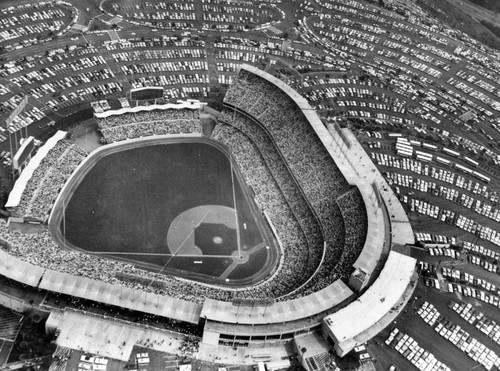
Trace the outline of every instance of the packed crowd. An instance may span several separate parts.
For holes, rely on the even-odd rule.
[[[188,133],[201,133],[201,128],[198,111],[189,109],[171,109],[167,110],[159,110],[112,116],[98,119],[98,127],[105,141],[108,143],[134,138],[157,135]]]
[[[138,269],[129,264],[62,248],[55,243],[48,231],[35,234],[25,234],[9,230],[5,222],[0,221],[0,248],[9,252],[9,254],[43,269],[47,269],[69,274],[73,276],[79,276],[114,285],[120,285],[134,289],[191,301],[201,304],[207,297],[219,300],[232,301],[233,292],[176,279],[174,277]]]
[[[22,195],[19,205],[15,208],[14,212],[24,216],[31,216],[44,221],[47,219],[49,212],[61,186],[86,156],[88,155],[82,148],[72,143],[68,140],[62,140],[57,143],[48,153],[34,172],[27,184],[25,190]]]
[[[358,188],[352,188],[352,190],[339,197],[337,201],[341,211],[344,222],[345,234],[345,238],[342,259],[342,264],[348,267],[352,266],[360,253],[366,239],[368,220],[361,193]]]
[[[323,288],[338,277],[350,275],[352,268],[352,264],[363,247],[366,235],[366,214],[363,203],[359,202],[359,210],[355,208],[342,210],[337,202],[337,198],[352,191],[349,185],[301,111],[289,96],[276,86],[249,72],[241,70],[237,79],[227,92],[225,102],[238,108],[252,116],[262,124],[261,129],[266,131],[289,166],[323,228],[326,245],[326,254],[318,276],[322,278],[316,283],[312,282],[313,290]],[[344,200],[356,202],[361,200],[350,196]],[[249,125],[245,125],[241,130],[248,130]]]
[[[279,167],[282,161],[274,162],[274,168],[268,166],[261,150],[240,131],[228,125],[218,124],[212,135],[214,139],[228,146],[230,151],[238,164],[247,184],[255,191],[255,199],[258,206],[268,214],[277,232],[284,256],[283,263],[277,275],[269,284],[272,288],[269,293],[271,297],[283,295],[293,290],[302,284],[313,272],[319,261],[318,257],[310,256],[321,247],[321,235],[318,227],[314,228],[315,221],[313,215],[307,213],[308,209],[304,199],[298,192],[294,184],[286,184],[286,171]],[[290,193],[299,197],[290,200]],[[316,228],[316,235],[313,233]]]
[[[293,290],[296,284],[301,283],[292,281],[292,277],[303,280],[297,273],[307,260],[307,256],[302,255],[292,256],[279,272],[280,276],[261,285],[243,290],[234,291],[220,287],[210,286],[179,279],[172,276],[143,270],[126,263],[66,249],[59,246],[54,242],[49,231],[35,234],[25,234],[9,230],[6,222],[0,221],[0,249],[7,251],[11,255],[32,264],[42,270],[46,269],[83,277],[114,285],[118,285],[142,291],[190,301],[201,304],[207,298],[225,301],[231,301],[239,299],[261,299],[283,295]],[[293,234],[286,239],[290,246],[289,251],[293,251],[298,244],[306,244],[305,238],[299,228],[292,225],[286,225],[287,231]],[[273,202],[271,198],[267,201]]]
[[[284,257],[270,279],[246,290],[233,290],[186,281],[170,276],[142,270],[128,264],[61,248],[53,241],[49,232],[30,235],[9,232],[5,224],[0,224],[0,240],[5,242],[2,247],[21,259],[40,267],[159,294],[201,303],[207,298],[232,302],[240,298],[288,300],[314,292],[349,274],[364,242],[366,234],[366,213],[359,191],[349,185],[312,130],[302,114],[290,99],[275,87],[260,80],[246,76],[253,84],[239,80],[228,92],[228,100],[262,120],[257,122],[252,116],[233,110],[224,110],[212,135],[214,139],[228,146],[247,182],[255,192],[255,199],[260,208],[266,212],[277,232]],[[167,110],[135,113],[98,119],[98,127],[109,142],[129,137],[190,131],[201,132],[197,110]],[[46,215],[55,193],[50,184],[59,186],[87,154],[65,139],[55,146],[35,173],[33,184],[44,186],[37,188],[29,185],[18,210],[28,211],[33,215]],[[314,279],[307,281],[315,272]]]
[[[233,127],[220,124],[214,132],[214,138],[228,145],[240,165],[247,180],[254,190],[260,207],[267,212],[279,234],[285,256],[281,267],[272,280],[244,291],[234,291],[193,283],[168,276],[138,269],[128,264],[61,248],[53,241],[49,231],[32,235],[10,232],[5,224],[0,225],[0,238],[4,243],[2,248],[21,259],[40,267],[110,283],[201,303],[206,298],[229,301],[241,298],[278,298],[289,293],[302,284],[318,265],[321,257],[322,231],[305,198],[282,161],[277,160],[278,151],[267,142],[265,162],[257,147],[242,133]],[[39,215],[35,211],[46,216],[56,193],[52,185],[59,187],[87,154],[67,140],[62,140],[52,149],[36,171],[24,195],[18,210],[25,215]],[[106,131],[121,127],[136,125],[142,136],[149,135],[148,127],[138,123],[194,121],[198,111],[182,110],[171,110],[136,113],[99,119],[99,130]],[[270,165],[272,173],[266,165],[266,161]],[[289,196],[289,204],[283,195]],[[267,137],[261,137],[263,144]]]

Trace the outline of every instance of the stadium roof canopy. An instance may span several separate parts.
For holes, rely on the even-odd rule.
[[[355,301],[335,313],[325,317],[324,322],[335,341],[342,345],[343,342],[348,345],[356,342],[355,338],[361,335],[375,325],[388,313],[396,309],[410,284],[415,270],[415,259],[411,257],[395,252],[391,252],[384,267],[381,272],[377,280],[368,288],[366,292]]]
[[[0,272],[4,276],[27,285],[80,298],[117,306],[155,315],[167,317],[181,321],[198,324],[202,305],[188,301],[150,293],[118,285],[114,285],[96,280],[54,271],[36,266],[9,254],[5,251],[0,250]]]
[[[79,310],[65,310],[64,312],[52,311],[49,316],[46,323],[47,328],[59,331],[59,335],[55,341],[58,346],[74,349],[83,349],[87,352],[103,357],[110,358],[124,362],[128,362],[133,351],[138,344],[148,344],[148,349],[164,352],[169,348],[173,348],[174,344],[180,345],[183,338],[182,334],[178,336],[179,340],[172,340],[172,332],[143,324],[134,323],[100,314],[94,314]],[[173,345],[168,347],[169,342]]]
[[[201,305],[193,302],[155,294],[118,285],[114,285],[100,281],[50,270],[46,270],[38,287],[47,290],[85,299],[130,309],[155,315],[167,317],[177,320],[191,323],[198,324],[201,310]]]
[[[36,286],[41,279],[43,275],[45,269],[33,265],[29,263],[23,261],[14,256],[11,255],[7,252],[0,250],[0,271],[2,275],[21,283],[27,285],[36,287]]]
[[[304,297],[292,300],[279,302],[266,306],[259,305],[253,306],[248,306],[234,305],[230,302],[226,302],[209,299],[205,300],[200,316],[209,320],[227,323],[233,323],[253,325],[261,324],[278,323],[297,320],[323,312],[339,304],[350,297],[354,293],[341,280],[337,280],[331,285],[319,291]]]
[[[48,139],[46,143],[42,146],[32,158],[15,183],[13,188],[5,205],[6,208],[17,207],[28,182],[31,178],[34,172],[51,149],[61,140],[66,136],[66,131],[57,131],[52,137]]]

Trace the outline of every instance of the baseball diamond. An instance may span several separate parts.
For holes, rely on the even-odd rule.
[[[254,283],[265,277],[275,265],[277,260],[277,251],[268,247],[274,246],[273,238],[251,198],[236,165],[222,145],[202,138],[165,138],[134,141],[116,146],[108,146],[92,155],[96,160],[85,162],[71,179],[64,191],[68,196],[53,208],[59,217],[54,219],[52,231],[59,243],[69,248],[127,261],[136,266],[156,272],[181,276],[205,282],[234,285],[239,284]]]

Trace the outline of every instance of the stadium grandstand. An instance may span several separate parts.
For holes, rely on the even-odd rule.
[[[20,175],[6,205],[15,217],[35,219],[47,227],[37,234],[23,234],[10,227],[10,222],[0,224],[1,251],[0,269],[6,277],[41,290],[172,319],[185,323],[203,326],[202,344],[239,346],[290,341],[299,334],[322,331],[333,343],[338,354],[343,355],[381,330],[401,311],[415,287],[415,260],[401,253],[401,247],[414,241],[412,229],[401,204],[351,132],[329,124],[325,126],[309,103],[292,88],[277,78],[253,66],[241,65],[225,96],[223,107],[215,125],[206,125],[200,119],[204,104],[159,105],[141,106],[96,114],[104,148],[89,154],[60,130],[40,148]],[[136,144],[143,145],[185,137],[215,143],[228,150],[251,193],[252,200],[273,232],[273,238],[264,236],[262,245],[272,248],[274,238],[281,253],[259,282],[235,287],[219,282],[207,282],[145,269],[131,261],[70,249],[61,242],[60,230],[65,221],[63,214],[82,170],[98,161],[97,156],[106,149]],[[87,349],[101,355],[127,359],[129,355],[122,355],[89,343]],[[269,251],[267,261],[274,261]]]

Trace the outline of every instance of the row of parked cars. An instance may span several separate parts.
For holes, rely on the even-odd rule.
[[[394,328],[387,339],[385,340],[385,344],[393,348],[402,355],[418,369],[424,371],[451,371],[451,369],[442,362],[436,359],[434,355],[420,346],[417,341],[407,334],[401,332],[398,328]],[[391,370],[395,370],[394,366]]]
[[[484,366],[487,370],[491,370],[494,366],[498,368],[500,365],[500,359],[496,353],[472,336],[465,330],[461,326],[456,324],[443,316],[434,306],[434,305],[425,301],[417,312],[419,316],[441,336],[449,341],[475,361]]]

